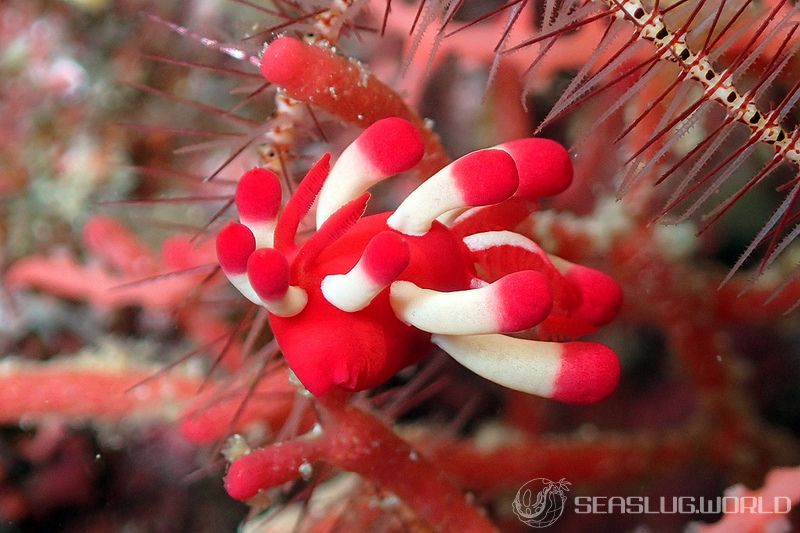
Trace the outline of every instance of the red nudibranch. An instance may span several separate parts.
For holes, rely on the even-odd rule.
[[[505,335],[535,328],[540,335],[559,337],[583,335],[612,320],[620,306],[622,290],[608,275],[549,255],[525,236],[509,231],[531,212],[534,199],[564,191],[573,179],[568,152],[553,140],[524,138],[464,155],[422,183],[393,212],[364,216],[371,185],[414,167],[424,155],[423,136],[408,120],[388,117],[371,125],[344,151],[331,169],[328,153],[308,173],[281,213],[281,189],[276,174],[258,167],[242,175],[235,197],[241,223],[231,222],[216,238],[219,263],[231,283],[253,302],[266,308],[274,334],[292,371],[309,391],[318,397],[337,389],[356,391],[379,386],[402,369],[421,360],[435,344],[472,371],[506,387],[567,402],[584,403],[598,401],[614,391],[619,378],[619,361],[612,349],[594,342],[543,342]],[[316,200],[316,232],[303,242],[296,243],[296,231]]]

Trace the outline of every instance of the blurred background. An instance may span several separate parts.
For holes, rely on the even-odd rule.
[[[169,29],[168,20],[258,57],[263,42],[277,31],[301,36],[315,28],[304,15],[325,6],[278,1],[273,4],[226,1],[5,0],[0,13],[0,309],[0,531],[232,531],[257,513],[226,496],[221,481],[225,465],[218,453],[231,422],[221,418],[213,435],[192,434],[186,416],[218,404],[254,370],[246,357],[270,340],[266,330],[247,336],[247,312],[224,283],[209,277],[213,266],[212,236],[230,214],[218,217],[241,172],[257,164],[279,169],[289,191],[324,150],[337,154],[358,131],[322,110],[308,112],[296,127],[290,150],[276,145],[261,128],[275,118],[276,92],[262,83],[257,68]],[[427,383],[414,381],[415,367],[370,397],[380,410],[382,393],[408,389],[405,400],[382,411],[397,422],[398,431],[431,457],[466,490],[471,490],[503,531],[526,531],[510,511],[518,487],[535,476],[570,480],[572,495],[717,496],[738,483],[755,490],[775,466],[796,466],[800,458],[800,330],[796,313],[785,314],[800,294],[796,281],[770,300],[798,264],[796,247],[743,297],[739,292],[750,285],[746,273],[718,291],[719,283],[782,198],[773,187],[759,187],[717,225],[697,238],[697,216],[673,225],[652,225],[654,192],[644,186],[617,200],[623,157],[610,147],[614,129],[648,103],[647,96],[632,101],[606,124],[591,126],[619,94],[612,91],[589,100],[563,119],[550,124],[540,133],[573,148],[576,183],[564,194],[546,201],[527,229],[546,249],[609,272],[624,286],[626,301],[619,319],[593,336],[619,352],[624,372],[619,390],[607,401],[588,407],[563,405],[503,390],[436,356],[425,363]],[[351,18],[336,47],[393,87],[432,125],[450,156],[531,134],[590,56],[603,26],[590,25],[572,32],[526,75],[535,48],[494,64],[494,50],[505,20],[491,19],[437,43],[429,36],[408,37],[418,6],[396,1],[380,36],[385,4],[375,1]],[[714,522],[720,515],[577,516],[568,509],[552,531],[675,531],[694,521]],[[416,181],[409,175],[379,189],[374,209],[395,205]],[[449,26],[458,27],[500,6],[492,2],[466,2]],[[539,32],[545,2],[530,2],[518,31]],[[773,100],[786,93],[800,74],[791,62],[775,83]],[[409,530],[388,511],[370,526],[374,532]],[[277,437],[251,420],[244,430],[255,445]],[[314,516],[299,520],[298,531],[314,531]],[[288,502],[311,497],[296,485]],[[743,179],[759,170],[756,163],[743,165]],[[707,132],[718,117],[711,113],[700,129]],[[283,531],[282,526],[261,525],[252,530]],[[168,377],[148,380],[170,364]],[[780,171],[776,181],[790,179],[790,169]],[[479,473],[494,464],[494,477]],[[653,80],[660,88],[675,78]]]

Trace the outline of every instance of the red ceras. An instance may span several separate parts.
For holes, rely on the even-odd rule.
[[[280,215],[281,189],[277,175],[258,167],[242,175],[235,195],[241,223],[232,222],[217,236],[217,256],[227,277],[249,300],[268,309],[271,327],[288,364],[305,387],[317,397],[337,388],[354,391],[376,387],[429,353],[432,342],[472,371],[507,387],[568,402],[585,403],[600,400],[614,390],[620,376],[617,355],[607,346],[591,342],[547,342],[505,335],[535,329],[522,337],[573,337],[588,333],[613,319],[622,301],[619,286],[606,274],[549,255],[525,236],[509,231],[532,212],[534,199],[562,192],[572,181],[572,169],[568,154],[558,143],[544,139],[522,139],[464,155],[422,183],[392,212],[363,216],[370,196],[365,191],[377,182],[416,166],[425,152],[421,135],[411,123],[395,117],[375,122],[345,149],[331,169],[327,154],[311,169]],[[316,200],[316,231],[302,243],[296,242],[298,228]]]

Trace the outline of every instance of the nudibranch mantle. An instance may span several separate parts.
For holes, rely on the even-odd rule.
[[[572,168],[567,152],[557,143],[544,139],[522,139],[464,155],[425,181],[393,211],[364,217],[371,185],[414,167],[424,155],[422,135],[404,119],[386,118],[373,124],[345,149],[332,168],[327,154],[310,170],[281,213],[281,188],[276,174],[256,167],[243,175],[235,193],[240,222],[231,222],[217,236],[217,253],[222,270],[242,295],[268,310],[271,328],[290,368],[311,393],[320,397],[335,389],[357,391],[379,386],[399,371],[426,356],[434,343],[473,371],[504,386],[570,403],[590,403],[611,394],[620,378],[617,355],[607,346],[591,342],[549,342],[512,337],[507,333],[536,331],[543,336],[572,337],[589,333],[613,319],[621,304],[621,289],[605,274],[549,255],[529,239],[510,230],[533,211],[535,199],[563,191],[572,181]],[[317,231],[301,244],[295,242],[298,227],[315,202]]]

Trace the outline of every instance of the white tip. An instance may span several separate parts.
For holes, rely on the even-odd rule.
[[[391,231],[383,231],[374,236],[369,242],[357,264],[347,273],[326,276],[322,281],[321,288],[324,296],[331,304],[346,312],[356,312],[368,306],[374,298],[405,270],[410,260],[410,254],[407,242],[398,233]]]
[[[463,241],[470,251],[476,252],[482,251],[501,246],[512,246],[524,249],[541,256],[547,257],[545,252],[534,242],[522,235],[511,231],[502,230],[500,231],[489,231],[466,236]]]
[[[458,189],[453,186],[448,166],[446,167],[426,181],[410,194],[387,220],[387,226],[407,235],[418,236],[424,235],[429,231],[434,220],[441,215],[463,205]]]
[[[437,221],[447,227],[452,227],[458,218],[466,211],[471,208],[465,208],[457,208],[440,215],[436,219]]]
[[[241,222],[251,230],[255,238],[257,248],[268,248],[273,247],[274,241],[275,222],[258,222],[241,219]]]
[[[520,331],[535,326],[547,317],[552,307],[552,297],[546,280],[541,274],[531,271],[524,271],[511,274],[481,288],[450,292],[442,292],[421,288],[410,282],[398,281],[391,284],[390,301],[395,314],[399,319],[423,331],[452,335],[462,335]]]
[[[562,344],[519,339],[497,334],[464,336],[432,335],[431,342],[440,347],[462,365],[484,378],[514,390],[545,397],[552,397],[555,390],[556,380],[560,371]]]
[[[273,242],[273,233],[280,208],[282,195],[279,177],[268,169],[256,167],[243,174],[237,186],[235,197],[235,201],[241,223],[250,229],[255,238],[257,248],[271,247]]]
[[[613,350],[601,344],[589,342],[553,343],[514,338],[501,335],[450,336],[444,335],[433,335],[431,341],[444,350],[460,363],[474,372],[494,382],[512,389],[569,403],[585,404],[600,401],[612,393],[619,383],[620,371],[619,359]]]
[[[367,276],[363,269],[356,265],[348,274],[329,275],[323,279],[321,285],[322,292],[327,301],[339,309],[346,312],[357,312],[367,307],[386,285],[376,284]]]
[[[259,303],[265,307],[269,312],[277,316],[284,317],[290,317],[299,314],[306,306],[308,299],[306,291],[299,287],[290,285],[285,294],[282,298],[270,300],[260,299]]]
[[[344,150],[332,168],[319,194],[316,215],[316,226],[318,230],[326,220],[341,207],[359,196],[372,186],[389,177],[384,175],[362,154],[359,145],[354,142]]]
[[[318,229],[334,213],[342,206],[357,198],[373,185],[391,176],[410,169],[419,162],[424,153],[424,142],[420,133],[412,123],[398,117],[389,117],[377,121],[364,130],[355,141],[346,148],[334,166],[319,195],[316,223]]]
[[[225,272],[225,274],[230,283],[244,296],[253,303],[260,306],[262,302],[257,294],[251,284],[246,273],[234,274]]]
[[[249,257],[247,263],[247,278],[254,291],[259,299],[259,303],[269,310],[272,314],[283,317],[289,317],[298,314],[305,308],[308,298],[305,290],[299,287],[289,285],[290,272],[288,262],[283,254],[274,249],[268,248],[261,248],[254,251]]]
[[[488,149],[470,153],[448,165],[423,183],[407,197],[389,218],[386,223],[394,229],[404,234],[418,236],[426,234],[435,220],[440,216],[450,211],[466,207],[496,204],[510,197],[518,187],[518,175],[513,160],[505,151]]]

